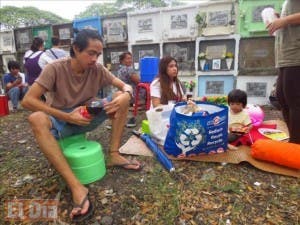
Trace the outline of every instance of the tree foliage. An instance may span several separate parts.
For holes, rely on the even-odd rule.
[[[126,7],[127,4],[130,7],[137,9],[142,9],[158,7],[166,7],[167,5],[167,3],[163,0],[116,0],[116,5],[122,7]]]
[[[137,9],[145,9],[150,8],[165,7],[169,5],[175,6],[178,5],[184,4],[183,1],[177,0],[116,0],[115,3],[95,3],[89,6],[86,10],[75,16],[77,18],[84,18],[93,16],[97,16],[110,15],[122,12],[126,12],[131,11]]]
[[[2,8],[0,8],[0,20],[1,25],[5,27],[5,28],[12,29],[19,27],[23,27],[40,25],[49,24],[56,24],[68,22],[70,21],[61,17],[60,17],[53,13],[35,8],[36,7],[20,7],[22,8],[11,6],[6,6]]]
[[[81,12],[80,14],[75,16],[75,18],[84,18],[94,16],[98,16],[109,15],[114,14],[119,12],[119,10],[116,4],[108,3],[104,3],[98,4],[100,3],[95,3],[87,7],[85,11]]]
[[[70,21],[59,16],[53,13],[47,11],[41,10],[35,7],[25,7],[5,6],[0,9],[0,27],[4,27],[8,29],[12,29],[20,27],[24,27],[40,25],[51,24],[58,24],[65,23]],[[176,0],[116,0],[115,3],[95,3],[87,7],[86,10],[75,16],[75,18],[84,18],[94,16],[112,15],[120,12],[120,10],[123,12],[131,11],[137,9],[143,9],[159,7],[164,7],[170,5],[174,5],[172,6],[183,4],[184,1]]]

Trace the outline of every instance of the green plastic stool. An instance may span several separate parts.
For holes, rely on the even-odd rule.
[[[96,181],[101,179],[106,173],[105,161],[103,152],[102,147],[98,142],[86,140],[85,134],[76,135],[72,136],[59,140],[59,144],[61,147],[64,155],[73,172],[78,179],[82,184],[88,184]]]

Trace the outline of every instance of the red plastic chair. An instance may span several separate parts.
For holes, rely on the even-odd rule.
[[[143,88],[146,90],[146,96],[145,107],[147,111],[148,109],[149,111],[151,102],[150,93],[150,83],[139,83],[136,87],[135,97],[134,112],[134,116],[138,115],[137,114],[137,112],[139,104],[139,97],[140,89]]]

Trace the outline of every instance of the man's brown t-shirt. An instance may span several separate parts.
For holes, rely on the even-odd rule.
[[[100,89],[108,85],[111,85],[114,78],[116,77],[100,64],[96,64],[96,65],[85,70],[84,74],[77,75],[72,72],[71,65],[71,58],[64,58],[47,65],[43,70],[36,82],[42,86],[47,89],[47,104],[55,108],[62,109],[74,108],[80,105],[84,105],[88,101],[94,97],[99,93]]]

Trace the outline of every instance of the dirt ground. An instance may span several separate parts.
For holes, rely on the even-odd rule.
[[[247,163],[242,163],[238,165],[228,164],[181,161],[174,162],[177,172],[171,176],[153,157],[135,157],[145,164],[143,170],[138,172],[127,171],[119,168],[108,168],[104,178],[89,185],[90,196],[95,208],[93,217],[81,224],[128,225],[171,225],[268,225],[300,225],[300,184],[299,179],[269,173],[259,170]],[[0,190],[1,209],[4,203],[13,199],[59,199],[59,205],[58,220],[51,223],[39,221],[31,224],[71,224],[68,214],[72,207],[70,193],[64,182],[41,153],[34,139],[27,120],[29,111],[24,110],[0,118],[0,175],[1,179]],[[96,130],[88,134],[90,140],[99,140],[106,152],[108,148],[110,131],[105,128],[106,122]],[[265,119],[282,119],[280,112],[270,107],[264,107]],[[21,222],[4,221],[6,210],[0,210],[0,224],[24,224]],[[125,128],[122,144],[126,142],[131,135],[131,129]],[[138,125],[144,117],[144,112],[140,112],[138,119]]]

